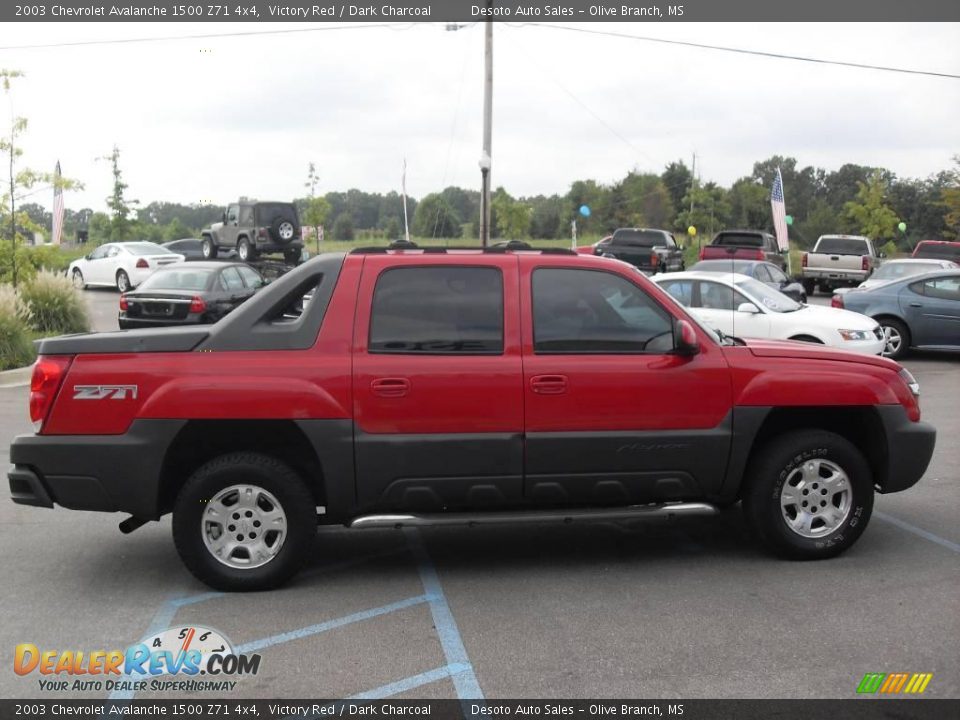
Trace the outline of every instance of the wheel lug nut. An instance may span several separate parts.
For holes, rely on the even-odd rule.
[[[232,532],[236,529],[235,525],[232,525],[232,524],[228,526],[228,530]]]
[[[240,541],[241,541],[245,538],[244,537],[242,534],[238,534],[237,536],[237,540]]]
[[[234,520],[235,519],[239,519],[240,518],[240,514],[235,512],[232,516]]]

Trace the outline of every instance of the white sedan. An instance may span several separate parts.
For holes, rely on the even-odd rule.
[[[173,252],[155,243],[142,241],[138,242],[128,242],[106,243],[92,250],[88,255],[72,262],[69,266],[67,272],[75,287],[82,288],[89,286],[114,286],[121,292],[126,292],[140,284],[159,267],[183,261],[185,256]]]
[[[832,308],[801,304],[763,283],[740,274],[704,272],[682,272],[655,276],[653,280],[707,324],[730,336],[807,341],[865,354],[879,354],[884,346],[883,334],[875,320],[858,313]]]

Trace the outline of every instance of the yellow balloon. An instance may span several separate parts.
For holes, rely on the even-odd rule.
[[[697,231],[696,227],[692,225],[688,227],[687,231],[688,235],[692,236],[696,236],[697,232]]]

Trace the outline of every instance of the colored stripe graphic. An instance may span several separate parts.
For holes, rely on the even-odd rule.
[[[924,692],[932,679],[934,673],[866,673],[857,688],[856,693],[867,694],[879,693],[884,694],[896,694],[900,693],[913,694],[920,694]]]
[[[887,674],[881,673],[867,673],[864,676],[856,691],[858,693],[876,693]]]

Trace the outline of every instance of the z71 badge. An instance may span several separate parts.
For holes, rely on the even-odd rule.
[[[73,399],[78,400],[101,400],[105,399],[122,400],[129,398],[132,399],[137,399],[138,385],[75,385]]]

